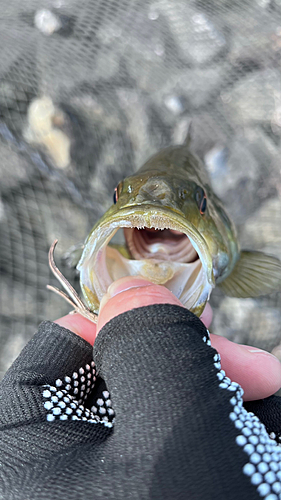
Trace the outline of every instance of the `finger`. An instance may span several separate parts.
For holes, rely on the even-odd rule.
[[[244,400],[247,401],[265,398],[275,393],[281,386],[281,365],[278,359],[270,353],[258,349],[254,347],[236,344],[223,337],[211,334],[211,340],[212,346],[221,354],[221,362],[222,368],[230,379],[240,384],[244,391]]]
[[[129,278],[125,277],[113,283],[109,288],[101,303],[97,326],[97,333],[108,322],[115,317],[129,310],[154,304],[161,304],[170,303],[170,304],[182,306],[181,302],[166,288],[162,286],[153,284],[147,280],[140,277]]]
[[[212,345],[221,354],[222,362],[222,368],[231,379],[236,381],[243,387],[245,400],[261,399],[269,396],[278,390],[281,385],[281,366],[277,358],[264,351],[248,346],[237,345],[220,336],[211,335]],[[157,303],[169,303],[182,306],[180,302],[170,291],[161,286],[152,284],[142,278],[137,277],[133,278],[124,278],[116,282],[109,288],[108,292],[102,301],[97,330],[93,323],[77,314],[67,316],[55,322],[75,332],[93,345],[97,332],[109,321],[114,317],[132,308],[145,306]],[[201,318],[208,328],[212,315],[211,310],[206,309]]]
[[[116,316],[133,308],[142,307],[154,304],[163,304],[167,303],[180,306],[182,307],[182,304],[178,298],[166,288],[160,285],[156,285],[141,277],[126,277],[120,279],[112,284],[109,288],[107,293],[102,300],[98,319],[97,332],[109,321]],[[207,328],[211,322],[212,314],[210,306],[208,306],[205,316],[201,318]]]
[[[233,343],[222,337],[212,335],[212,345],[221,354],[222,362],[222,367],[226,372],[227,376],[241,385],[245,393],[244,400],[260,399],[269,396],[281,387],[281,366],[278,360],[273,356],[263,351],[258,351],[254,348],[241,346]],[[141,278],[124,278],[114,283],[109,289],[102,302],[97,327],[97,332],[101,329],[104,324],[119,314],[135,307],[146,306],[155,303],[169,303],[177,305],[181,305],[178,299],[165,288],[161,286],[155,285]],[[205,318],[207,322],[211,321],[211,312],[207,310]]]
[[[203,322],[207,329],[208,328],[209,328],[212,321],[213,316],[213,312],[211,307],[209,303],[207,303],[204,310],[202,315],[200,317],[201,321]]]
[[[103,315],[103,319],[99,317],[99,329],[101,329],[104,324],[114,317],[129,309],[157,303],[169,303],[177,305],[182,305],[178,299],[168,290],[161,286],[154,285],[150,282],[140,277],[133,278],[124,278],[117,281],[112,284],[104,298],[101,305],[101,309],[109,299],[111,294],[117,294],[122,287],[126,289],[134,288],[134,294],[128,308],[124,308],[121,303],[121,307],[119,310],[119,305],[116,299],[108,311],[108,315]],[[58,324],[72,331],[86,340],[93,346],[97,332],[95,324],[78,314],[70,314],[55,321]],[[144,286],[150,286],[158,288],[151,290],[145,300],[138,301],[138,296],[137,289]],[[211,316],[208,312],[208,318]]]
[[[73,314],[69,314],[63,317],[58,319],[54,322],[65,328],[69,329],[71,331],[81,337],[92,345],[93,345],[96,337],[96,326],[94,323],[77,313]]]

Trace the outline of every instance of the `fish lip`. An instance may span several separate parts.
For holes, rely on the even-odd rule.
[[[194,226],[185,218],[183,214],[175,213],[168,208],[164,207],[159,208],[154,205],[146,206],[145,212],[141,206],[133,206],[122,208],[112,214],[111,209],[104,216],[94,227],[85,243],[85,247],[77,268],[80,273],[80,285],[87,304],[90,310],[98,314],[101,300],[112,282],[107,266],[106,247],[117,231],[122,228],[145,228],[172,229],[186,234],[198,255],[202,266],[201,280],[203,280],[200,286],[197,290],[199,294],[195,302],[188,305],[189,309],[198,316],[201,315],[208,300],[211,292],[215,285],[212,260],[206,241]],[[187,307],[187,298],[182,302],[183,307]],[[151,273],[155,270],[152,266]],[[173,263],[171,260],[171,266],[173,269]],[[159,284],[165,285],[165,281]],[[153,265],[153,258],[150,263]],[[139,262],[143,262],[140,258]]]
[[[82,255],[77,267],[78,271],[81,271],[86,260],[91,257],[94,251],[98,252],[105,244],[107,245],[117,230],[124,227],[143,229],[141,228],[171,229],[179,231],[187,235],[200,258],[203,267],[206,274],[209,285],[215,287],[212,258],[205,240],[203,237],[191,222],[187,221],[184,215],[170,208],[156,206],[152,204],[145,204],[145,211],[143,205],[130,205],[130,207],[122,208],[110,216],[110,220],[106,221],[106,214],[101,222],[94,228],[87,241]],[[103,237],[100,236],[103,231]],[[89,252],[89,245],[91,249]]]

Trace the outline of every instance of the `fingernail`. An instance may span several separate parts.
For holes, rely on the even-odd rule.
[[[247,351],[256,354],[261,354],[272,357],[273,358],[280,363],[279,359],[273,354],[268,352],[268,351],[263,350],[258,348],[254,348],[250,346],[245,346],[245,345],[242,347],[246,348]]]
[[[128,290],[132,288],[138,288],[151,285],[153,284],[149,281],[145,279],[140,276],[137,276],[133,277],[125,277],[118,280],[110,285],[107,291],[107,293],[110,297],[111,298],[120,293],[124,291]]]
[[[109,287],[106,294],[103,297],[100,304],[100,311],[106,304],[111,298],[124,291],[134,288],[138,288],[152,285],[152,283],[145,279],[140,276],[133,277],[125,277],[118,280],[112,283]]]

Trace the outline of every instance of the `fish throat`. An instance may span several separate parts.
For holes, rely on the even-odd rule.
[[[163,260],[186,263],[190,263],[196,261],[199,257],[188,237],[188,236],[178,231],[167,229],[163,229],[145,228],[141,229],[135,228],[124,228],[124,234],[128,250],[131,256],[135,259],[153,259]]]

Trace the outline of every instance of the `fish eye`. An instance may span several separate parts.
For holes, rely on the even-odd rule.
[[[115,188],[113,196],[113,200],[114,204],[116,204],[119,198],[122,191],[123,186],[123,182],[120,182],[116,188]]]
[[[207,197],[205,191],[200,187],[198,187],[195,195],[196,201],[201,215],[204,215],[206,211],[207,207]]]

